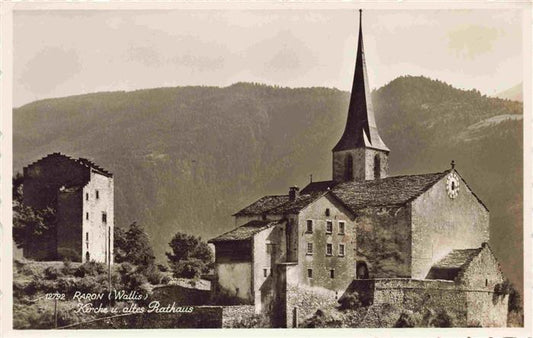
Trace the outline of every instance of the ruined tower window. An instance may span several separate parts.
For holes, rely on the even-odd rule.
[[[306,232],[308,233],[312,233],[313,231],[313,220],[307,220],[307,227]]]
[[[333,222],[328,220],[326,223],[326,233],[332,233],[333,229]]]
[[[85,194],[86,200],[89,200],[89,193],[87,193]]]
[[[90,233],[86,232],[86,246],[88,250],[89,247],[89,234]]]
[[[313,278],[313,273],[312,269],[307,269],[307,274],[308,278]]]
[[[345,235],[345,222],[343,221],[339,221],[339,234],[343,235],[344,233]]]
[[[86,212],[86,220],[89,220],[89,214],[90,213]]]
[[[374,179],[380,179],[381,177],[381,160],[379,154],[376,154],[374,158]]]
[[[330,216],[330,209],[328,208],[326,208],[325,213],[326,216]]]
[[[331,243],[327,243],[326,246],[326,254],[327,256],[331,256],[332,254],[332,245]]]
[[[344,256],[345,254],[345,245],[343,244],[339,244],[339,251],[338,255],[340,256]]]
[[[102,212],[102,221],[103,223],[107,223],[107,214],[106,212]]]
[[[313,253],[313,243],[307,243],[307,253],[308,255],[312,255]]]
[[[487,288],[488,284],[488,279],[486,279],[485,281],[485,285]]]
[[[335,271],[336,270],[332,269],[330,271],[330,278],[335,278]]]
[[[95,193],[96,195],[96,199],[99,199],[99,192],[97,189]]]
[[[268,269],[264,268],[266,269],[263,269],[263,273],[264,277],[267,277],[268,275]]]
[[[349,181],[353,179],[353,158],[351,154],[348,154],[345,158],[344,177],[345,181]]]

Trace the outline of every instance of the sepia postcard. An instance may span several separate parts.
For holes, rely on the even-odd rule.
[[[195,335],[398,336],[498,336],[531,337],[531,245],[533,241],[531,191],[531,23],[531,2],[417,3],[329,2],[272,3],[168,2],[21,2],[3,2],[1,9],[1,116],[2,332],[7,336]]]

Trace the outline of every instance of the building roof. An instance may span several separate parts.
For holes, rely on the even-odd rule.
[[[65,160],[71,161],[73,163],[90,169],[95,172],[108,177],[112,177],[113,175],[112,173],[104,169],[93,162],[87,159],[83,158],[76,159],[58,152],[54,152],[30,164],[25,168],[31,167],[41,162],[59,158]]]
[[[398,176],[375,180],[371,180],[360,182],[352,181],[339,183],[330,190],[351,209],[355,210],[369,206],[401,205],[411,201],[426,191],[446,175],[449,171],[444,172],[415,175]]]
[[[480,253],[483,248],[465,249],[461,249],[453,250],[447,255],[432,266],[426,278],[429,279],[439,279],[454,280],[460,273],[466,269],[471,261]]]
[[[363,44],[362,21],[362,13],[360,10],[360,21],[356,63],[346,126],[342,137],[333,149],[333,151],[339,151],[361,147],[367,147],[382,150],[389,152],[388,148],[382,140],[377,129],[370,92]]]
[[[259,199],[236,213],[232,216],[246,216],[261,215],[278,206],[290,200],[288,195],[268,195]]]
[[[245,224],[221,235],[208,241],[210,243],[237,241],[247,240],[251,238],[256,234],[279,223],[281,221],[263,220],[253,220]]]
[[[267,214],[281,215],[298,212],[323,195],[330,194],[338,200],[353,212],[358,209],[369,206],[401,205],[412,200],[420,195],[432,186],[450,171],[417,175],[396,176],[377,180],[372,180],[361,182],[340,182],[328,181],[314,182],[305,187],[294,201],[289,201],[288,195],[265,196],[239,211],[233,216],[249,216]]]

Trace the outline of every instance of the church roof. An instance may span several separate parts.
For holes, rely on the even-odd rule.
[[[362,13],[360,10],[360,20],[357,53],[355,69],[347,120],[344,132],[340,140],[333,149],[333,151],[339,151],[361,147],[367,147],[382,150],[389,152],[388,148],[382,140],[377,129],[371,97],[369,85],[363,44],[362,21]]]
[[[210,243],[224,242],[233,241],[239,241],[246,240],[252,238],[256,234],[266,229],[279,223],[279,221],[265,220],[253,220],[245,224],[221,235],[208,241]]]
[[[371,180],[359,182],[353,181],[343,182],[339,183],[332,181],[315,182],[311,183],[302,190],[301,194],[315,194],[328,189],[351,209],[356,210],[368,206],[373,206],[396,205],[403,204],[412,200],[419,196],[447,174],[450,171],[443,172],[414,175],[394,176],[376,180]]]
[[[432,186],[450,171],[417,175],[396,176],[377,180],[372,180],[361,182],[344,182],[324,181],[311,183],[303,189],[295,201],[289,201],[288,195],[265,196],[236,213],[235,216],[248,216],[266,214],[286,214],[298,212],[318,198],[325,194],[330,194],[352,211],[369,206],[401,205],[416,198]]]
[[[426,278],[427,279],[437,279],[454,280],[460,273],[466,269],[471,261],[481,252],[482,248],[452,250],[451,252],[432,266]]]

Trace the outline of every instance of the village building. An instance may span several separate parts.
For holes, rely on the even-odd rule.
[[[73,261],[84,262],[93,260],[97,262],[113,263],[114,198],[113,175],[109,172],[90,161],[83,158],[75,159],[59,153],[53,153],[23,168],[23,203],[36,209],[43,209],[49,207],[55,209],[55,223],[52,231],[44,234],[40,240],[22,249],[24,257],[37,260],[57,260],[67,258]]]
[[[341,138],[333,149],[332,180],[311,183],[300,191],[297,187],[290,188],[287,194],[263,197],[234,214],[237,228],[210,240],[216,249],[214,295],[235,298],[245,304],[253,304],[256,312],[269,315],[273,326],[292,327],[321,307],[336,303],[349,290],[359,290],[361,294],[370,295],[369,303],[389,303],[401,304],[411,295],[426,292],[435,306],[446,308],[457,316],[459,325],[506,326],[507,297],[496,297],[495,288],[504,281],[499,265],[489,246],[489,210],[470,188],[452,163],[451,168],[434,173],[389,177],[388,168],[389,149],[381,138],[376,124],[368,82],[363,44],[362,26],[360,21],[356,64],[346,126]]]

